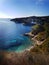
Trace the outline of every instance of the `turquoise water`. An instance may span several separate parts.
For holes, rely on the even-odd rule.
[[[16,23],[9,20],[11,19],[0,19],[0,50],[11,51],[18,51],[16,52],[22,51],[30,47],[32,44],[33,43],[28,37],[24,36],[23,35],[23,34],[31,31],[31,27],[29,26],[25,26],[22,24]]]
[[[35,43],[33,42],[28,38],[24,36],[18,39],[18,42],[19,40],[22,44],[21,45],[9,48],[8,51],[15,51],[19,52],[24,51],[24,50],[29,48],[29,47],[33,45],[32,43]],[[21,38],[22,38],[22,39],[21,40]]]

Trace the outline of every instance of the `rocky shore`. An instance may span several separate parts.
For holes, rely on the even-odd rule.
[[[37,45],[41,45],[44,41],[45,38],[43,38],[40,40],[35,39],[37,38],[37,34],[43,31],[43,29],[42,25],[47,22],[48,24],[49,20],[49,16],[29,16],[29,17],[17,18],[12,19],[10,20],[16,23],[23,23],[21,24],[29,26],[38,25],[37,30],[34,31],[34,33],[31,33],[32,31],[30,33],[26,33],[22,35],[29,37],[30,39],[31,37],[32,42],[34,40]],[[33,22],[33,23],[32,24],[32,22]],[[41,26],[40,27],[40,25],[41,25]],[[39,27],[39,28],[38,29],[38,27]]]
[[[30,39],[36,43],[34,44],[40,45],[45,41],[39,41],[35,38],[39,35],[35,35],[30,32],[31,33],[25,33],[24,36],[29,36],[27,37],[32,38]],[[32,48],[31,46],[30,49]]]

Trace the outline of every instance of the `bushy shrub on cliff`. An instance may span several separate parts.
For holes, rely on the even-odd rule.
[[[38,41],[42,41],[46,39],[46,35],[44,34],[46,34],[45,31],[38,33],[37,37],[34,38]]]
[[[40,32],[44,31],[44,27],[41,25],[40,25],[37,24],[33,26],[32,34],[36,35],[37,34]]]

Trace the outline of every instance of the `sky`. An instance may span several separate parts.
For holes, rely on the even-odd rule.
[[[49,0],[0,0],[0,18],[13,18],[20,17],[33,16],[42,16],[49,15]]]

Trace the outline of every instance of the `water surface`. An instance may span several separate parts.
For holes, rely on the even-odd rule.
[[[29,37],[23,36],[23,34],[31,31],[31,26],[25,26],[22,24],[16,23],[9,20],[11,19],[0,19],[0,50],[13,51],[21,51],[26,49],[32,45],[32,41],[28,38]]]

